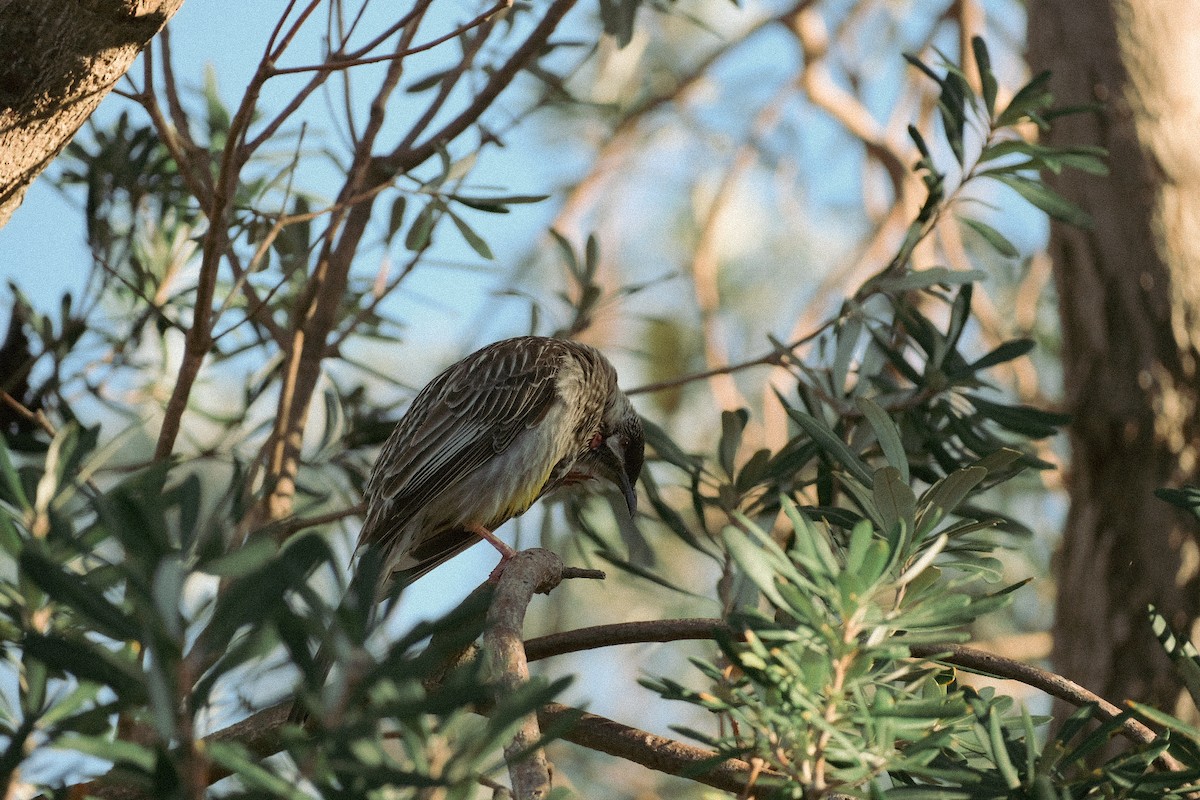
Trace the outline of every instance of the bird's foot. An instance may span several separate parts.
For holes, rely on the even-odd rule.
[[[501,560],[488,577],[488,582],[493,584],[499,581],[506,565],[517,552],[498,538],[489,530],[481,525],[473,525],[466,529],[488,542],[501,554]]]

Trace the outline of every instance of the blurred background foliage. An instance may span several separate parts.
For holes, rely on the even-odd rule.
[[[1121,726],[1086,727],[1086,711],[1047,734],[1044,695],[913,656],[912,645],[970,641],[1012,658],[1041,663],[1049,652],[1049,556],[1063,511],[1055,450],[1058,342],[1044,241],[1046,215],[1086,227],[1087,215],[1040,182],[1040,171],[1106,171],[1101,150],[1036,144],[1057,113],[1042,77],[1024,72],[1021,3],[821,2],[735,4],[711,2],[580,4],[495,93],[495,80],[564,3],[517,3],[492,19],[454,3],[416,3],[403,26],[373,3],[312,3],[312,21],[280,4],[292,42],[263,30],[261,46],[282,48],[254,93],[222,83],[221,67],[174,63],[169,35],[151,46],[154,59],[61,156],[53,180],[79,207],[78,230],[91,255],[83,290],[42,309],[12,283],[0,473],[4,666],[0,764],[13,798],[103,775],[159,797],[201,797],[221,774],[223,797],[485,797],[504,770],[500,750],[518,715],[556,698],[669,737],[684,734],[763,771],[751,782],[763,796],[1015,797],[1163,796],[1200,775],[1193,729],[1150,708],[1141,712],[1176,731],[1176,773],[1157,771],[1167,740],[1137,745],[1097,769],[1091,760]],[[575,564],[608,568],[606,582],[570,581],[533,606],[528,635],[631,620],[724,617],[743,635],[570,654],[549,662],[525,691],[498,696],[477,662],[445,675],[443,660],[475,640],[483,623],[478,599],[459,604],[488,573],[490,553],[474,552],[428,576],[387,615],[345,589],[362,486],[376,451],[417,387],[459,355],[490,340],[528,332],[578,337],[608,352],[648,424],[650,451],[639,518],[630,524],[601,497],[557,496],[509,527],[518,546],[547,545]],[[559,785],[587,797],[703,797],[714,791],[560,742],[549,746]],[[205,736],[299,692],[311,725],[279,727],[273,744]],[[184,407],[172,408],[190,353],[202,355]],[[319,642],[340,667],[327,682],[311,655]]]

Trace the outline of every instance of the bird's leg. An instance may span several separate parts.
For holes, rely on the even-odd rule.
[[[505,566],[517,552],[503,542],[484,526],[474,524],[465,526],[466,530],[482,538],[494,547],[501,555],[501,560],[489,576],[488,582],[493,583],[499,580]]]

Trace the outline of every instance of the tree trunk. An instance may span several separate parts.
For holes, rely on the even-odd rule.
[[[1054,223],[1050,242],[1062,321],[1065,402],[1071,415],[1070,509],[1057,565],[1058,597],[1055,625],[1055,660],[1060,671],[1114,701],[1132,698],[1172,708],[1179,686],[1148,625],[1147,606],[1154,603],[1178,630],[1189,635],[1198,613],[1196,525],[1153,496],[1156,487],[1200,482],[1197,361],[1200,344],[1200,102],[1200,0],[1036,0],[1029,5],[1029,59],[1034,71],[1052,70],[1051,87],[1059,104],[1102,103],[1103,109],[1055,121],[1053,144],[1098,144],[1109,149],[1111,176],[1104,178],[1073,172],[1048,177],[1051,185],[1093,215],[1094,229],[1082,230]]]
[[[184,0],[0,0],[0,227],[5,225],[24,197],[26,189],[65,146],[133,62],[143,48],[177,10]]]

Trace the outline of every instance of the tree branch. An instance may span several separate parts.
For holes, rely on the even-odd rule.
[[[488,611],[482,651],[491,676],[498,687],[506,694],[517,692],[529,682],[529,672],[522,639],[523,622],[528,605],[535,593],[548,593],[562,580],[563,561],[551,551],[539,548],[518,552],[504,567]],[[541,738],[537,714],[531,713],[524,716],[511,740],[503,747],[516,800],[532,800],[546,797],[551,789],[550,766],[543,749],[537,746]]]
[[[708,786],[730,792],[744,792],[756,775],[776,775],[772,771],[756,768],[747,762],[736,759],[723,759],[713,751],[693,746],[617,722],[608,718],[550,702],[539,711],[538,718],[544,728],[559,725],[575,718],[576,722],[561,735],[562,739],[586,748],[624,759],[656,771],[687,778]]]
[[[1020,682],[1078,707],[1093,705],[1096,717],[1105,721],[1119,718],[1124,713],[1119,707],[1068,679],[1040,668],[964,645],[951,644],[911,645],[910,651],[914,657],[940,662]],[[526,644],[529,661],[600,647],[645,642],[659,642],[698,639],[711,639],[719,632],[737,636],[736,631],[722,620],[702,618],[623,623],[585,628],[536,638]],[[1128,738],[1140,744],[1152,744],[1158,737],[1149,727],[1134,719],[1124,719],[1120,731]],[[1182,770],[1182,765],[1167,753],[1159,759],[1171,770]]]

